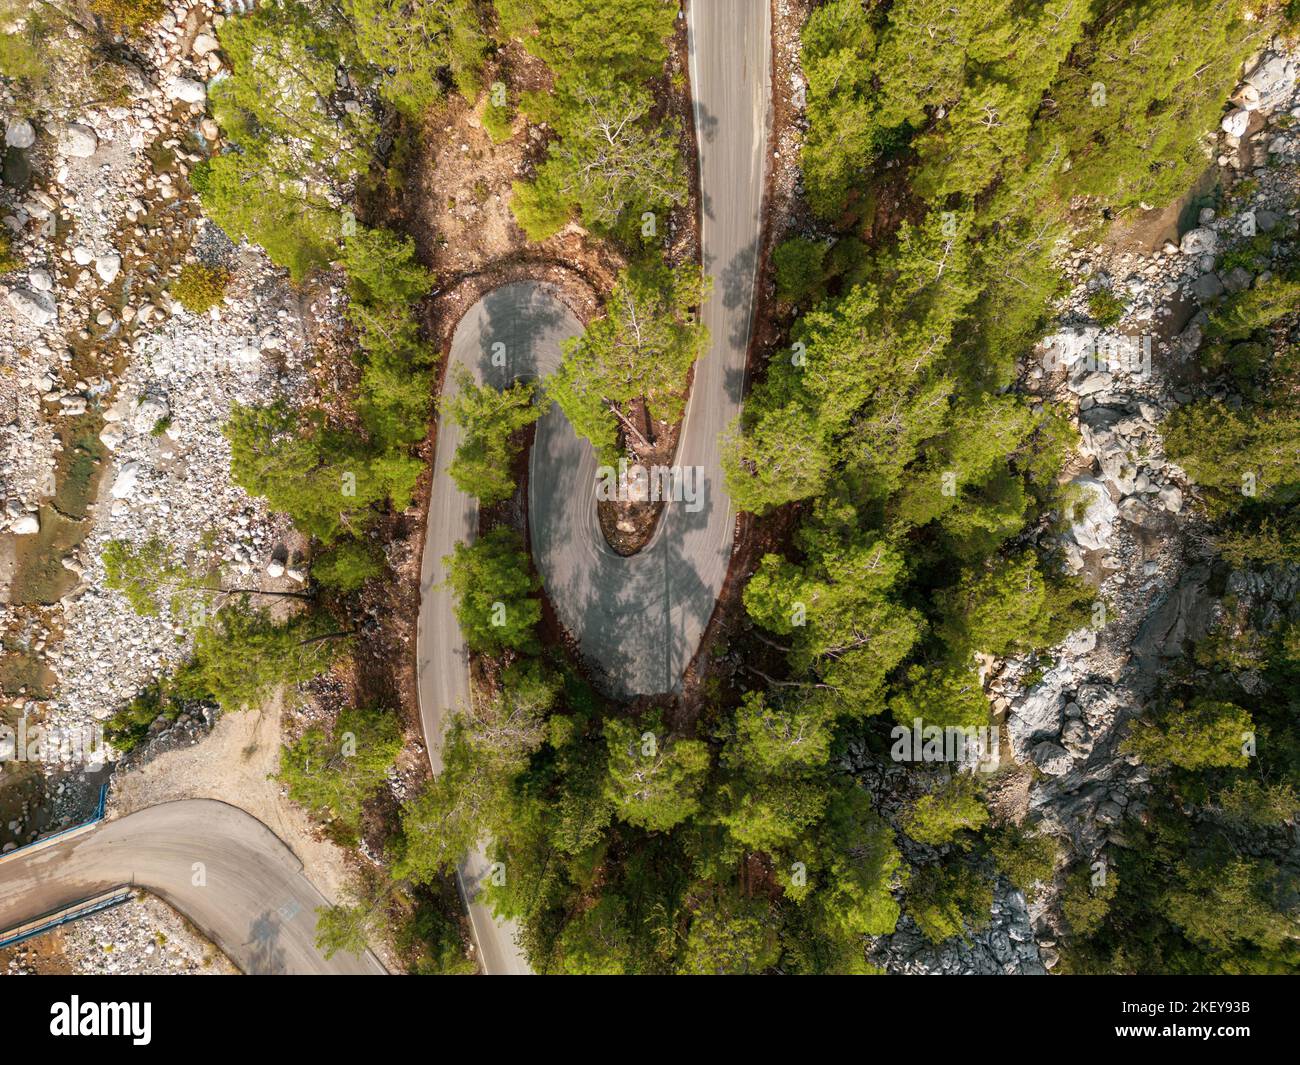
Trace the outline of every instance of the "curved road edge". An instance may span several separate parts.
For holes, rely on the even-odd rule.
[[[686,414],[678,462],[704,469],[711,506],[703,521],[687,521],[677,536],[657,535],[657,549],[601,569],[629,566],[601,585],[588,574],[580,583],[554,571],[555,559],[570,559],[576,576],[597,557],[591,544],[576,543],[570,531],[596,527],[589,513],[570,519],[575,496],[557,483],[550,488],[550,503],[570,509],[560,522],[548,522],[534,495],[540,476],[572,475],[582,464],[557,463],[555,453],[538,460],[540,438],[549,437],[566,453],[571,427],[546,425],[558,417],[554,410],[542,422],[530,461],[530,524],[539,566],[562,619],[591,656],[606,666],[616,689],[659,691],[676,687],[710,619],[728,569],[735,523],[721,474],[719,437],[739,411],[745,382],[760,247],[770,112],[771,33],[766,0],[691,0],[686,9],[701,187],[704,271],[715,278],[714,294],[702,312],[711,334],[710,351],[698,369]],[[419,710],[432,772],[439,773],[446,714],[469,704],[469,662],[442,563],[458,541],[471,541],[477,526],[477,504],[453,485],[448,470],[461,436],[458,426],[439,418],[421,574],[421,595],[416,644]],[[469,310],[457,325],[448,362],[464,363],[482,379],[493,343],[505,343],[508,377],[530,374],[557,357],[561,341],[581,329],[572,314],[542,286],[524,281],[493,290]],[[476,896],[487,862],[482,846],[466,859],[458,874],[483,968],[488,974],[529,972],[513,921],[499,921]],[[648,583],[675,563],[681,572],[673,586],[660,575],[657,611],[628,577],[630,566]],[[606,647],[615,616],[634,626]],[[594,627],[579,623],[584,616],[600,618]]]
[[[223,950],[240,971],[250,974],[383,975],[387,970],[369,949],[359,956],[340,952],[328,961],[315,946],[316,910],[329,902],[304,874],[301,861],[271,829],[247,812],[215,799],[189,799],[155,805],[31,850],[14,852],[0,863],[0,929],[12,928],[117,888],[138,886],[172,905]]]

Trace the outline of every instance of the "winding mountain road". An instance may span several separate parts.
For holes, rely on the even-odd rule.
[[[759,250],[769,104],[770,9],[764,0],[694,0],[688,8],[689,51],[700,166],[703,264],[715,287],[701,314],[711,338],[707,355],[697,364],[678,449],[677,465],[699,468],[703,506],[693,512],[680,503],[666,505],[650,544],[627,559],[610,550],[597,523],[595,455],[555,407],[539,421],[530,460],[529,519],[533,554],[556,612],[610,692],[622,696],[674,691],[697,648],[725,579],[734,537],[734,517],[720,465],[720,436],[741,410]],[[440,747],[447,714],[469,702],[468,655],[455,615],[442,559],[477,530],[477,506],[450,480],[449,467],[461,438],[458,426],[440,418],[422,575],[417,657],[422,722],[433,770],[441,769]],[[449,359],[469,368],[477,380],[503,387],[516,378],[542,378],[559,363],[562,341],[581,332],[580,323],[548,288],[528,282],[505,285],[488,294],[467,312],[454,333]],[[498,922],[475,897],[487,861],[480,849],[462,867],[461,878],[484,968],[489,973],[528,973],[511,922]]]
[[[0,929],[8,929],[122,886],[141,887],[174,906],[220,947],[239,969],[248,974],[382,975],[385,969],[369,950],[359,956],[340,952],[328,961],[315,946],[316,909],[328,902],[303,874],[301,862],[281,840],[259,820],[233,806],[213,800],[184,800],[161,804],[0,857]]]

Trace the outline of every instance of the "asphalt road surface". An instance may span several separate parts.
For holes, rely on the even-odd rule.
[[[555,610],[611,693],[624,696],[675,690],[697,647],[725,578],[734,538],[734,516],[720,466],[720,436],[740,412],[759,248],[769,102],[769,5],[753,0],[710,0],[689,5],[689,37],[703,207],[702,241],[705,271],[713,277],[713,294],[702,311],[711,346],[696,368],[676,463],[697,469],[703,485],[702,506],[691,511],[681,502],[666,506],[652,541],[632,558],[621,558],[606,545],[596,517],[596,457],[555,407],[539,422],[530,462],[530,528],[533,552]],[[422,722],[434,772],[441,768],[440,747],[447,714],[469,703],[468,656],[455,615],[442,561],[459,541],[472,540],[477,522],[476,503],[456,488],[447,471],[461,437],[457,426],[440,419],[423,568],[417,654]],[[542,377],[559,363],[562,342],[581,331],[572,313],[544,286],[522,282],[495,289],[467,312],[454,333],[450,359],[471,369],[476,379],[502,386],[514,379]],[[528,972],[510,922],[496,922],[485,906],[471,901],[470,916],[486,972]],[[480,850],[461,869],[462,888],[471,900],[487,863]]]
[[[72,835],[0,858],[0,930],[125,885],[143,888],[172,905],[224,951],[239,969],[248,974],[381,975],[386,970],[369,951],[360,956],[340,952],[328,961],[315,946],[316,909],[328,902],[303,874],[301,862],[283,842],[259,820],[233,806],[213,800],[186,800],[157,805]]]

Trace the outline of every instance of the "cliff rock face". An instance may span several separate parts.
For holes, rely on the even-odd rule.
[[[1142,817],[1148,770],[1119,749],[1129,722],[1143,714],[1163,673],[1209,630],[1218,604],[1212,585],[1279,614],[1294,610],[1300,576],[1292,572],[1216,574],[1192,486],[1182,470],[1165,457],[1160,425],[1172,410],[1193,398],[1181,385],[1203,342],[1208,307],[1226,293],[1251,287],[1257,275],[1224,262],[1225,253],[1257,233],[1295,229],[1300,181],[1294,165],[1275,165],[1300,158],[1300,139],[1292,120],[1300,115],[1296,57],[1279,51],[1260,56],[1239,87],[1219,138],[1217,166],[1226,183],[1249,178],[1253,193],[1228,214],[1202,208],[1194,228],[1147,251],[1123,240],[1073,253],[1065,267],[1074,287],[1058,314],[1059,326],[1040,343],[1037,363],[1025,368],[1025,390],[1071,405],[1083,443],[1072,467],[1079,505],[1059,546],[1070,571],[1086,575],[1099,589],[1093,629],[1076,632],[1046,660],[1000,662],[989,671],[988,690],[1015,762],[1034,769],[1021,813],[1069,843],[1075,861],[1090,862],[1106,844],[1124,845],[1122,823],[1127,816]],[[954,939],[933,947],[905,915],[894,935],[881,938],[872,953],[878,964],[898,973],[1047,972],[1056,964],[1061,922],[1052,884],[1029,903],[999,877],[991,925],[966,943]],[[1118,322],[1105,327],[1091,320],[1088,297],[1104,287],[1119,296],[1126,310]],[[1033,935],[1019,938],[1027,919]],[[1247,118],[1228,122],[1239,109]]]

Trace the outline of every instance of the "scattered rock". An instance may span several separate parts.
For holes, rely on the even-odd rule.
[[[95,270],[102,281],[107,285],[112,284],[119,274],[121,267],[121,256],[116,253],[108,253],[99,257],[95,263]]]
[[[25,119],[17,118],[9,120],[5,129],[5,142],[8,147],[19,149],[26,149],[32,147],[35,142],[35,131],[31,123]]]
[[[7,298],[12,308],[33,324],[42,328],[54,324],[57,319],[57,306],[52,296],[47,293],[22,289],[10,289]]]
[[[141,464],[137,462],[128,462],[122,468],[115,480],[111,490],[112,498],[122,500],[131,498],[136,494],[138,480],[141,470]]]
[[[1185,233],[1180,242],[1180,250],[1182,254],[1188,256],[1211,255],[1215,253],[1218,243],[1218,238],[1214,230],[1203,227],[1198,227]]]
[[[203,103],[206,99],[206,87],[202,82],[187,78],[175,77],[168,82],[165,90],[169,99],[191,104]]]
[[[1223,118],[1221,127],[1229,136],[1240,139],[1245,134],[1250,121],[1250,112],[1242,107],[1232,111]]]
[[[59,154],[74,158],[90,158],[98,149],[98,138],[94,130],[85,125],[77,123],[68,123],[60,132],[58,139]]]

